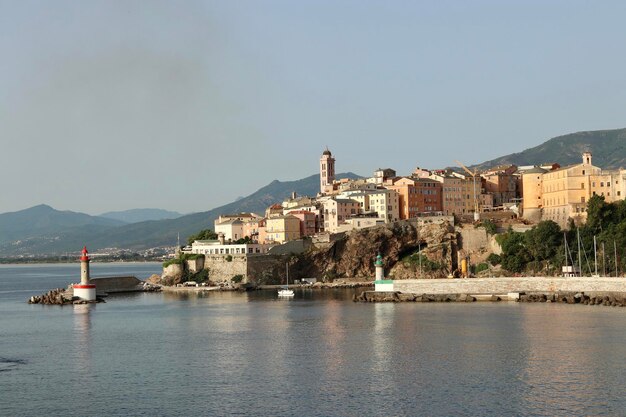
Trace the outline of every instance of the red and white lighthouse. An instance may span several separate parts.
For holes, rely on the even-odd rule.
[[[73,290],[74,296],[86,301],[96,301],[96,288],[95,284],[90,284],[89,264],[90,260],[86,246],[82,250],[82,255],[80,259],[81,265],[81,280],[80,284],[73,284]]]

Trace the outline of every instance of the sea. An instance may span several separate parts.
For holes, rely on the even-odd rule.
[[[213,292],[206,294],[143,293],[111,295],[102,304],[67,306],[28,305],[27,298],[79,280],[79,264],[47,265],[0,265],[0,416],[626,416],[626,308],[535,303],[352,303],[353,289],[320,290],[296,289],[294,299],[279,299],[274,291],[238,292]],[[92,276],[133,275],[143,280],[162,269],[157,263],[91,264]]]

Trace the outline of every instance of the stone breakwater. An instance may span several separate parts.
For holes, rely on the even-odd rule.
[[[73,296],[71,292],[60,288],[50,290],[50,291],[39,296],[33,296],[29,298],[28,303],[31,304],[59,305],[74,304],[87,304],[92,303],[105,302],[103,298],[98,297],[93,301],[86,301],[79,298]]]
[[[488,295],[482,294],[478,295],[466,294],[422,294],[404,293],[396,291],[392,292],[385,292],[365,291],[359,295],[355,294],[353,298],[353,302],[449,302],[504,301],[558,303],[590,305],[596,305],[626,307],[626,293],[592,293],[586,294],[582,292],[529,293],[519,293],[503,295],[496,294]]]

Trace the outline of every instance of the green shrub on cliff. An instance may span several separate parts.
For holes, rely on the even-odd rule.
[[[488,235],[495,235],[497,232],[497,226],[492,220],[486,219],[477,224],[476,227],[484,227]]]
[[[402,259],[405,264],[410,266],[419,268],[421,264],[422,272],[431,272],[441,270],[445,266],[437,262],[431,260],[423,254],[419,253],[415,253]]]
[[[179,258],[174,258],[167,261],[163,262],[162,266],[164,267],[162,268],[166,268],[171,265],[175,264],[179,264],[179,265],[183,263],[183,259]]]

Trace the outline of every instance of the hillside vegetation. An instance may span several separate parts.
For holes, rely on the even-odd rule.
[[[591,150],[593,154],[593,164],[604,169],[615,169],[626,166],[626,129],[616,129],[614,130],[588,131],[569,134],[553,138],[535,147],[501,157],[473,166],[479,169],[485,169],[500,165],[514,164],[518,166],[531,165],[538,165],[555,162],[563,166],[580,163],[582,151]]]
[[[526,233],[520,233],[510,230],[496,237],[502,248],[502,255],[491,255],[489,260],[493,264],[501,264],[504,269],[511,273],[557,275],[561,274],[561,267],[565,265],[567,252],[567,265],[579,265],[579,252],[582,265],[582,275],[590,276],[595,272],[596,266],[594,262],[594,235],[597,241],[598,274],[615,275],[616,266],[615,257],[617,253],[617,269],[622,272],[626,267],[626,201],[607,204],[602,196],[593,196],[588,203],[588,218],[586,224],[578,228],[572,223],[566,233],[553,221],[543,221]],[[580,252],[577,238],[580,237]],[[567,241],[567,251],[565,245],[565,237]]]

